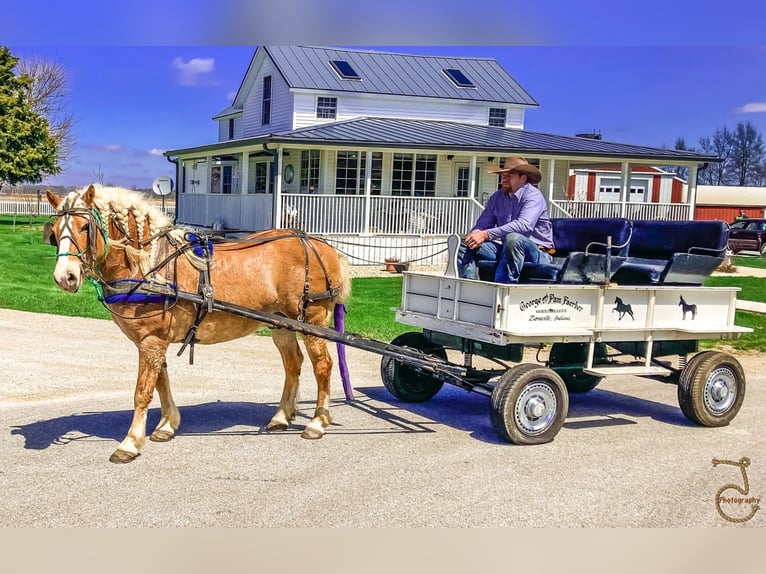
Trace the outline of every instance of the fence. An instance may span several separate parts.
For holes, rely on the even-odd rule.
[[[25,199],[15,199],[7,197],[0,199],[0,215],[35,216],[50,216],[55,215],[54,209],[45,198],[35,199],[23,198]],[[175,205],[173,204],[163,206],[159,204],[154,206],[169,217],[175,218]]]

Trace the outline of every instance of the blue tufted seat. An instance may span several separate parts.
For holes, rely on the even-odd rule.
[[[524,263],[520,281],[524,283],[602,283],[606,280],[607,238],[611,235],[612,243],[610,258],[610,275],[618,268],[627,255],[631,234],[631,222],[621,218],[556,218],[552,221],[554,243],[556,251],[550,264],[538,264]]]
[[[615,283],[626,285],[652,285],[656,284],[679,285],[701,285],[710,274],[722,263],[727,245],[729,232],[727,223],[719,221],[667,221],[635,220],[633,224],[633,233],[628,252],[628,258],[619,268],[612,278]]]

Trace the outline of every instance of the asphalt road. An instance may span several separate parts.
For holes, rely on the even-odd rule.
[[[763,355],[740,355],[749,382],[744,407],[729,427],[705,428],[691,425],[678,409],[675,386],[629,376],[610,377],[591,393],[572,397],[567,422],[553,443],[524,448],[500,442],[490,426],[487,398],[447,386],[428,403],[402,404],[389,395],[379,380],[379,356],[352,348],[347,351],[357,401],[346,403],[336,369],[333,380],[333,424],[321,441],[302,440],[299,435],[313,409],[314,387],[309,368],[304,367],[300,414],[293,429],[272,435],[264,430],[280,399],[282,371],[278,355],[269,338],[253,337],[211,347],[197,346],[193,367],[172,348],[168,360],[172,388],[183,419],[177,438],[168,443],[147,442],[140,457],[128,465],[109,464],[108,457],[126,433],[131,416],[137,353],[112,322],[0,310],[0,526],[171,527],[175,526],[272,527],[485,527],[489,526],[640,527],[703,526],[738,527],[717,514],[715,494],[727,484],[743,485],[739,467],[711,465],[712,458],[735,460],[748,456],[749,497],[766,497],[766,378]],[[740,527],[766,525],[766,511],[762,510]],[[150,429],[159,418],[159,404],[156,398],[149,416]]]

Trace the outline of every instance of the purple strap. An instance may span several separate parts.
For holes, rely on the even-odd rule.
[[[339,368],[346,399],[350,401],[354,399],[346,360],[345,345],[337,342],[337,351],[339,363]],[[341,304],[336,304],[334,308],[334,327],[337,332],[341,333],[345,332],[344,319],[346,311],[345,305]]]

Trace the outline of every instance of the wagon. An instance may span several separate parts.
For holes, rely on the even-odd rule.
[[[697,424],[714,427],[726,425],[736,416],[744,400],[746,381],[742,367],[732,355],[712,350],[697,352],[700,339],[734,339],[752,329],[734,325],[737,288],[712,288],[699,285],[718,263],[726,243],[726,228],[722,228],[722,237],[715,238],[717,254],[703,253],[698,258],[690,248],[663,259],[631,258],[628,251],[612,258],[612,241],[602,253],[569,253],[565,258],[579,261],[580,269],[588,268],[591,283],[542,282],[512,285],[458,278],[455,260],[458,237],[450,238],[451,262],[445,274],[404,272],[401,305],[396,311],[397,322],[419,328],[395,338],[391,345],[417,349],[440,367],[425,369],[385,355],[380,365],[384,386],[401,401],[428,401],[446,382],[490,397],[490,420],[499,437],[517,444],[537,444],[552,441],[567,417],[569,393],[584,393],[596,387],[605,376],[620,374],[659,379],[677,384],[679,405],[685,417]],[[612,279],[653,273],[652,265],[664,267],[655,274],[658,279],[639,285],[622,285]],[[547,349],[547,358],[524,363],[525,348]],[[475,368],[474,357],[489,359],[492,368]],[[447,361],[447,350],[463,355],[460,364]],[[674,239],[653,236],[652,242],[672,244]],[[557,278],[563,278],[569,261],[561,262]],[[687,222],[668,227],[678,236]],[[591,273],[601,268],[600,280]],[[445,375],[445,364],[453,367]],[[679,266],[673,271],[673,259]]]

